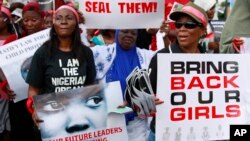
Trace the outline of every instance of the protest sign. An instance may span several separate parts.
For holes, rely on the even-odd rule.
[[[86,19],[86,24],[87,28],[110,29],[126,29],[149,28],[159,28],[164,18],[164,1],[162,0],[120,0],[78,0],[79,4],[79,9],[83,14]]]
[[[44,12],[49,10],[53,10],[53,6],[54,0],[38,0],[38,2],[42,11],[44,11]]]
[[[28,86],[25,82],[26,77],[29,69],[31,58],[36,50],[47,40],[49,39],[49,29],[47,29],[31,35],[30,35],[0,47],[0,66],[2,69],[8,81],[8,83],[11,89],[15,92],[16,96],[15,100],[13,101],[17,102],[26,98],[27,98],[27,94]]]
[[[248,37],[241,37],[241,38],[243,41],[244,42],[241,48],[240,49],[240,53],[250,53],[250,38]]]
[[[52,93],[40,95],[33,97],[35,109],[40,119],[41,119],[45,122],[40,123],[40,130],[43,141],[84,141],[113,141],[117,140],[122,141],[128,141],[125,119],[123,114],[116,113],[118,105],[123,103],[122,93],[119,81],[106,84],[99,84],[57,93]]]
[[[171,9],[170,13],[167,18],[167,20],[173,22],[173,20],[171,20],[169,16],[170,16],[171,13],[177,11],[175,10],[180,10],[183,6],[183,5],[177,2],[174,2],[174,3]]]
[[[49,30],[51,29],[47,29],[42,31],[41,31],[25,37],[2,46],[1,45],[0,52],[0,58],[1,62],[0,63],[0,67],[4,66],[5,65],[10,64],[13,62],[20,61],[20,59],[24,59],[23,58],[32,56],[36,50],[38,48],[47,40],[49,39]]]
[[[158,97],[165,102],[157,107],[156,126],[156,141],[190,140],[194,139],[199,141],[229,139],[229,129],[232,124],[250,124],[250,90],[249,86],[250,82],[250,67],[247,60],[249,60],[250,56],[246,54],[158,54],[157,95]]]
[[[155,98],[154,94],[150,81],[149,75],[150,71],[146,69],[139,69],[139,67],[136,67],[129,75],[126,79],[126,84],[127,86],[125,90],[125,101],[130,105],[140,118],[144,118],[150,116],[151,114],[155,114],[156,110],[155,102]]]
[[[211,23],[214,29],[213,31],[214,37],[214,41],[216,42],[220,42],[220,40],[223,28],[224,28],[225,21],[212,20]]]

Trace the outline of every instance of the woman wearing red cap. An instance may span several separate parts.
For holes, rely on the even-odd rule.
[[[200,7],[196,5],[191,2],[190,2],[185,5],[184,5],[182,9],[174,11],[174,12],[170,14],[170,18],[174,21],[175,21],[176,35],[177,40],[171,44],[169,48],[165,48],[157,52],[157,54],[160,53],[202,53],[206,52],[204,51],[199,43],[200,39],[206,36],[206,28],[208,21],[208,19],[205,11]],[[152,59],[150,63],[149,67],[151,70],[150,79],[154,93],[156,93],[156,89],[157,83],[156,81],[157,77],[157,55],[155,55]],[[148,141],[154,141],[155,139],[155,117],[154,117],[150,125],[151,131],[149,136]],[[169,28],[169,26],[167,22],[162,25],[163,30],[165,28]]]

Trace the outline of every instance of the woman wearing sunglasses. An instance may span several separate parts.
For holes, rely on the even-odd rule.
[[[189,2],[180,9],[170,14],[170,18],[174,21],[175,21],[176,33],[176,41],[170,44],[170,46],[162,49],[156,53],[205,53],[205,50],[202,50],[202,48],[199,42],[200,39],[206,36],[206,28],[208,21],[208,19],[205,11],[200,7],[191,2]],[[154,93],[156,93],[157,79],[157,55],[155,55],[152,59],[150,63],[149,67],[151,70],[150,79],[151,83]],[[148,141],[154,141],[155,139],[155,117],[153,117],[150,126],[151,131],[148,138]],[[169,26],[167,22],[164,22],[161,27],[161,30],[168,31],[169,31]],[[167,37],[163,39],[167,40]]]

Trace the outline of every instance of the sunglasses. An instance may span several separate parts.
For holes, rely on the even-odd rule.
[[[193,22],[184,22],[186,23],[179,22],[175,22],[175,27],[178,29],[182,27],[183,26],[188,29],[192,29],[197,27],[198,26],[202,26],[202,24]]]

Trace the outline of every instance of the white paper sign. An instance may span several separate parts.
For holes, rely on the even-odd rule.
[[[241,38],[244,42],[242,48],[240,50],[241,53],[250,53],[250,38],[248,37],[241,37]]]
[[[158,61],[157,96],[158,97],[165,102],[161,105],[157,105],[156,128],[156,140],[159,141],[195,140],[199,141],[229,139],[229,127],[233,124],[250,124],[250,90],[249,86],[250,82],[250,67],[248,63],[250,56],[246,54],[158,54]]]
[[[26,98],[27,98],[27,94],[28,86],[25,81],[26,76],[28,72],[31,59],[34,53],[45,41],[49,39],[49,30],[51,29],[47,29],[31,35],[20,39],[0,47],[0,66],[2,69],[8,81],[9,87],[13,90],[16,95],[16,97],[13,101],[17,102]]]
[[[50,29],[46,29],[46,30],[41,31],[33,34],[29,36],[27,36],[13,42],[12,42],[0,47],[0,67],[5,65],[10,64],[13,62],[20,61],[20,59],[24,59],[23,58],[32,56],[37,49],[38,48],[47,40],[49,39],[49,33]]]
[[[167,18],[168,21],[172,21],[173,22],[173,20],[171,20],[169,16],[171,16],[169,15],[177,10],[180,10],[183,6],[184,5],[177,2],[174,2],[174,3],[171,9],[170,13]]]
[[[86,25],[88,28],[109,29],[127,29],[148,28],[159,28],[164,18],[164,0],[139,0],[141,1],[135,0],[78,0],[79,4],[79,8],[82,12],[86,20]]]

